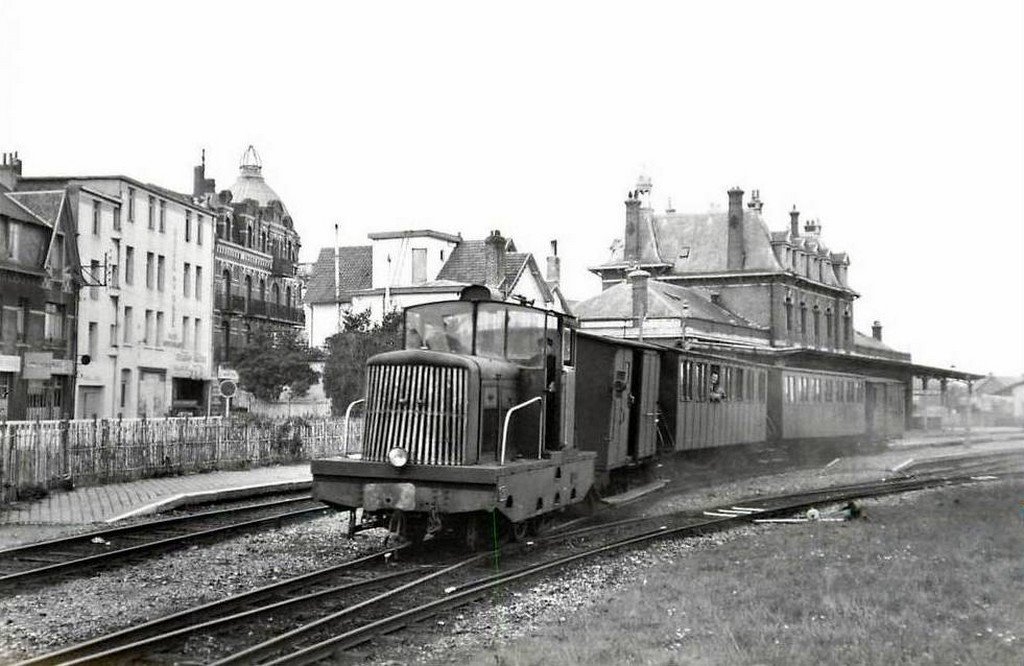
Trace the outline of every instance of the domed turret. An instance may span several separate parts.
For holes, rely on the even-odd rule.
[[[239,177],[229,189],[232,195],[232,201],[238,203],[248,199],[255,200],[260,207],[268,207],[272,201],[277,201],[281,206],[284,218],[290,218],[290,215],[277,193],[267,184],[262,175],[262,162],[254,146],[250,145],[242,156]]]

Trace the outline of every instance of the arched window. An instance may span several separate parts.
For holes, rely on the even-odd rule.
[[[229,269],[225,269],[222,275],[223,293],[225,297],[225,308],[230,307],[231,289],[231,274]]]
[[[851,343],[852,334],[851,325],[851,316],[848,310],[844,312],[843,335],[844,344],[848,347]]]
[[[827,344],[831,347],[834,343],[833,313],[831,308],[827,308],[825,312],[826,326],[826,332]]]
[[[800,321],[801,335],[806,339],[807,331],[807,308],[806,303],[801,303]]]
[[[289,311],[292,307],[292,291],[291,286],[286,286],[286,304]]]
[[[230,328],[230,323],[226,318],[223,322],[222,330],[223,336],[223,348],[222,355],[224,361],[230,361],[230,356],[231,339],[230,336],[231,333]]]
[[[245,277],[245,303],[246,313],[250,310],[252,298],[252,280],[251,276],[247,275]]]
[[[252,328],[250,323],[245,323],[245,343],[250,345],[252,336]]]
[[[793,304],[791,298],[787,297],[784,302],[785,312],[786,329],[788,333],[793,333]]]
[[[261,303],[266,301],[266,284],[264,278],[260,278],[259,287],[259,295]]]
[[[820,345],[820,311],[819,306],[815,305],[813,308],[813,324],[814,342],[816,346]]]
[[[280,305],[280,292],[279,285],[275,282],[272,286],[272,298],[275,305]]]
[[[253,225],[251,222],[248,224],[245,242],[246,247],[252,248],[254,240],[253,239]]]

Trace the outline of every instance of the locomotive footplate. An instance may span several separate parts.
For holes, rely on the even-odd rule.
[[[549,458],[508,462],[503,465],[491,464],[456,466],[408,465],[398,470],[387,463],[347,459],[314,460],[312,466],[314,497],[329,504],[344,508],[360,507],[370,513],[400,509],[407,512],[437,512],[445,514],[498,510],[514,523],[560,509],[583,500],[593,484],[593,452],[573,451],[550,452]]]

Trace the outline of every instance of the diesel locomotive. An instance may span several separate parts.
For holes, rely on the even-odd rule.
[[[360,453],[312,461],[313,496],[340,509],[363,509],[363,516],[415,542],[441,530],[457,532],[472,549],[499,531],[516,540],[543,529],[554,513],[588,499],[667,452],[803,438],[843,438],[896,435],[902,428],[903,389],[894,382],[855,375],[785,368],[672,347],[596,335],[578,330],[567,315],[493,299],[485,287],[468,287],[460,300],[415,305],[404,312],[404,349],[377,355],[368,360]]]

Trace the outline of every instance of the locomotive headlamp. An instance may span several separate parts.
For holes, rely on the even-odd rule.
[[[400,447],[395,447],[390,449],[387,455],[388,461],[393,467],[400,468],[405,466],[408,462],[409,456],[407,451]]]

